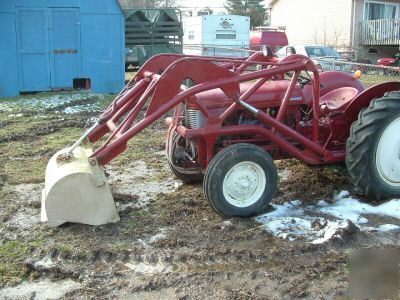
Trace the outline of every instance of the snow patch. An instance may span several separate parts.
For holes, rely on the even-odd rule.
[[[55,94],[53,93],[45,93],[29,96],[20,97],[16,99],[6,100],[0,102],[0,111],[13,112],[17,112],[23,110],[31,110],[41,112],[48,110],[53,110],[58,113],[75,114],[85,112],[100,112],[104,109],[100,103],[106,99],[105,95],[81,91],[79,92],[64,92]],[[21,113],[16,114],[10,114],[9,117],[22,117]],[[81,103],[88,99],[88,103]]]
[[[382,216],[400,219],[400,199],[395,199],[376,206],[369,205],[351,197],[348,191],[342,191],[334,197],[334,200],[331,204],[324,200],[318,201],[316,205],[312,205],[304,206],[300,200],[296,200],[284,203],[280,205],[272,203],[273,211],[257,217],[256,221],[263,224],[266,230],[278,237],[292,241],[300,238],[304,238],[309,242],[315,244],[325,243],[333,238],[340,238],[343,233],[350,229],[351,223],[353,223],[362,231],[367,231],[388,232],[400,229],[400,225],[388,224],[383,224],[372,226],[369,224],[368,215]]]
[[[368,222],[368,219],[361,214],[370,214],[393,217],[394,218],[400,219],[400,199],[395,199],[379,205],[378,206],[374,206],[361,202],[357,199],[352,198],[347,191],[342,191],[334,198],[335,202],[331,205],[325,205],[321,208],[317,210],[323,213],[328,214],[340,219],[345,219],[350,220],[354,223],[358,225],[364,224]]]
[[[113,193],[133,195],[139,196],[137,201],[124,204],[117,204],[120,211],[122,211],[130,207],[135,209],[139,209],[147,206],[150,200],[160,193],[172,193],[177,189],[175,182],[177,181],[171,178],[160,181],[153,177],[157,174],[157,170],[150,169],[144,161],[135,161],[130,165],[125,167],[123,171],[118,170],[118,171],[109,166],[106,167],[106,171],[109,175],[110,181]]]
[[[131,270],[132,270],[137,273],[144,274],[155,274],[171,272],[172,271],[172,267],[160,263],[156,264],[150,264],[143,262],[141,263],[134,263],[136,264],[130,263],[126,263],[125,266]]]
[[[45,281],[33,282],[25,282],[14,287],[11,287],[0,289],[0,299],[36,299],[34,300],[43,299],[59,299],[63,297],[68,293],[76,290],[80,288],[80,284],[71,280],[65,280],[54,282],[49,281],[51,280],[43,280]]]

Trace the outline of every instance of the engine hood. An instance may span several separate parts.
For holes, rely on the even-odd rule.
[[[268,81],[257,90],[246,102],[258,107],[265,106],[273,106],[275,105],[279,106],[289,86],[290,82],[287,80],[279,80],[275,81]],[[208,91],[202,92],[187,99],[187,103],[190,108],[195,109],[197,108],[196,100],[208,108],[219,108],[229,106],[232,102],[221,89],[214,89]],[[300,86],[296,85],[296,86],[291,99],[295,104],[299,104],[299,102],[304,100],[303,94]],[[250,82],[240,83],[240,93],[242,94],[251,87],[254,83]]]

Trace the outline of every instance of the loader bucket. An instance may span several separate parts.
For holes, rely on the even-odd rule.
[[[99,225],[119,221],[119,217],[116,208],[110,189],[106,181],[104,172],[98,165],[95,159],[91,159],[92,149],[79,146],[73,150],[70,160],[60,159],[60,155],[67,153],[70,148],[63,149],[56,153],[50,160],[46,168],[45,183],[45,187],[42,193],[42,197],[41,218],[42,222],[47,222],[49,227],[56,227],[66,222],[73,222],[94,225]]]

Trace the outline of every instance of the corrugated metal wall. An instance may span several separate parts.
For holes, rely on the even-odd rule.
[[[94,92],[107,93],[116,93],[124,86],[124,18],[117,0],[102,0],[100,6],[97,0],[10,0],[12,1],[0,1],[0,97],[15,96],[21,92],[40,91],[69,88],[73,88],[73,79],[82,78],[88,78],[91,82],[91,87]]]

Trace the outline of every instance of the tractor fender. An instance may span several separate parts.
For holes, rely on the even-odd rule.
[[[343,87],[351,87],[355,88],[361,92],[365,90],[365,88],[361,81],[354,78],[353,74],[350,74],[338,71],[329,71],[320,73],[320,82],[321,86],[320,93],[320,97],[336,89]]]
[[[355,79],[353,75],[347,73],[336,71],[326,71],[328,72],[323,72],[319,74],[320,90],[320,97],[321,97],[336,89],[344,87],[351,87],[356,88],[360,93],[366,89],[360,80]],[[303,92],[306,102],[311,103],[313,98],[313,89],[311,85],[306,85],[303,90]]]
[[[381,98],[385,93],[393,91],[400,91],[400,82],[385,82],[387,83],[378,84],[371,87],[365,90],[356,96],[347,107],[345,111],[345,117],[348,122],[351,123],[357,120],[359,112],[363,108],[368,107],[371,101],[376,98]]]

